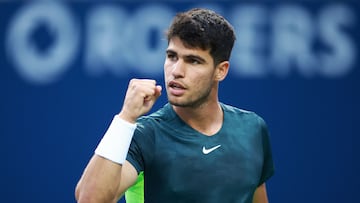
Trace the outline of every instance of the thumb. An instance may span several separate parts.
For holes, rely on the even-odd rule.
[[[161,94],[162,88],[160,85],[156,85],[155,92],[154,96],[156,100]]]
[[[145,106],[151,107],[156,101],[161,94],[162,87],[159,85],[158,84],[155,88],[155,93],[151,96],[147,96],[144,98],[144,102]]]

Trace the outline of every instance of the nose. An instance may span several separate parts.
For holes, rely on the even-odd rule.
[[[177,62],[173,64],[172,70],[172,74],[174,77],[175,78],[184,77],[185,75],[185,63],[181,60],[177,60]]]

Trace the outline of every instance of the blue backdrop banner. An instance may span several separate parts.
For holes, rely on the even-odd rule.
[[[320,0],[316,1],[296,0],[273,1],[269,0],[245,1],[228,0],[198,1],[139,1],[114,0],[107,1],[0,1],[0,127],[2,163],[0,169],[2,183],[1,202],[51,202],[55,203],[74,202],[74,190],[83,170],[114,115],[120,111],[128,81],[132,78],[154,78],[163,86],[163,65],[167,43],[164,34],[172,18],[177,12],[196,7],[204,7],[213,9],[225,16],[235,27],[237,39],[232,55],[230,73],[227,79],[221,83],[220,100],[225,103],[256,112],[266,120],[270,130],[276,173],[267,184],[270,202],[281,203],[354,202],[360,184],[358,156],[360,151],[356,146],[360,141],[360,120],[359,19],[360,3],[353,1]],[[153,110],[157,109],[166,103],[166,97],[162,95]]]

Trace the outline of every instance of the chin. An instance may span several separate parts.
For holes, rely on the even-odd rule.
[[[181,102],[175,99],[168,99],[168,100],[171,105],[176,106],[183,107],[184,106],[183,102]]]
[[[168,101],[171,105],[179,107],[187,107],[189,106],[189,102],[183,101],[182,99],[175,97],[176,98],[172,97],[168,97]]]
[[[178,107],[191,108],[195,108],[200,107],[203,103],[203,102],[199,100],[200,101],[182,101],[176,100],[178,101],[172,100],[169,99],[169,103],[174,106]]]

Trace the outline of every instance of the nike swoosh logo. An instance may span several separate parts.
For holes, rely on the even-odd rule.
[[[220,145],[218,145],[211,148],[207,149],[206,149],[204,145],[202,149],[203,154],[206,154],[204,155],[208,154],[217,149],[222,146]]]

